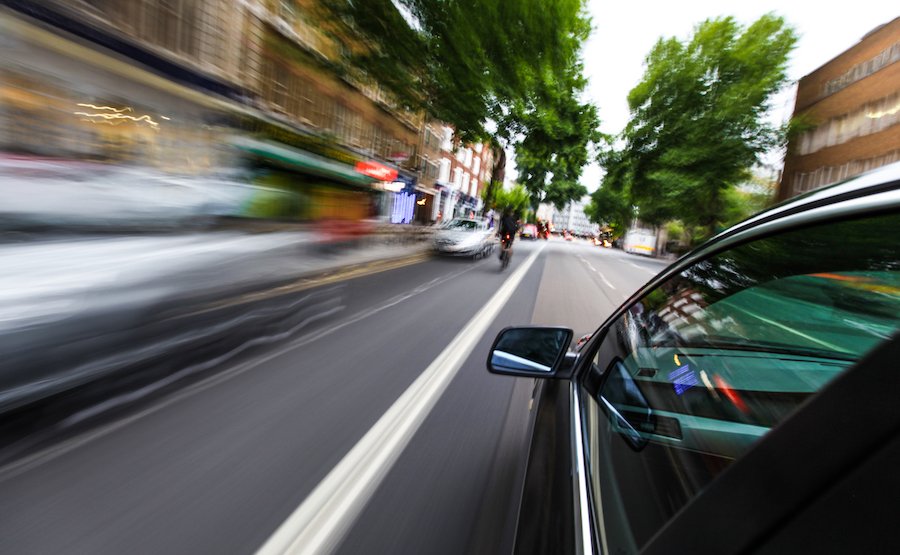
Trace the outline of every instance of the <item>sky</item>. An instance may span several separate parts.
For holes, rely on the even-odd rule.
[[[588,7],[594,29],[584,47],[583,53],[585,72],[589,82],[585,97],[598,107],[602,132],[618,134],[628,121],[627,93],[639,82],[644,70],[643,61],[658,38],[674,36],[682,40],[689,37],[695,25],[709,18],[731,15],[745,27],[769,11],[782,16],[798,31],[799,39],[790,61],[788,76],[793,83],[857,43],[866,33],[900,15],[900,6],[887,0],[859,0],[833,3],[804,0],[690,0],[682,2],[667,0],[589,0]],[[779,124],[792,114],[795,89],[790,88],[773,100],[772,119]],[[585,168],[581,182],[590,191],[596,190],[603,172],[596,164]],[[782,161],[779,153],[772,153],[766,161],[780,168]]]

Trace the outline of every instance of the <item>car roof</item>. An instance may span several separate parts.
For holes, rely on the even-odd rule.
[[[762,223],[826,205],[835,205],[845,200],[868,196],[883,190],[897,189],[900,184],[900,162],[895,162],[820,189],[817,189],[778,204],[729,228],[713,237],[710,241],[715,241],[720,238],[751,228]],[[900,204],[900,199],[896,199],[891,205]]]
[[[601,327],[618,318],[631,303],[649,293],[670,278],[692,264],[743,243],[791,229],[867,214],[893,212],[900,210],[900,161],[860,175],[782,203],[725,230],[687,253],[654,277],[630,297],[608,317]]]

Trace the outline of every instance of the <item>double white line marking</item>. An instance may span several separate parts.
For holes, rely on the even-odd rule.
[[[259,555],[281,555],[330,553],[339,543],[358,516],[394,463],[439,399],[471,352],[518,286],[542,249],[542,246],[524,261],[488,302],[334,468],[256,553]]]

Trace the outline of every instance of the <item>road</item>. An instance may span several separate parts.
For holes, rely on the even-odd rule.
[[[253,553],[274,541],[313,514],[312,532],[331,531],[315,541],[340,553],[497,553],[510,551],[527,444],[532,381],[489,375],[483,365],[492,339],[504,326],[529,323],[568,325],[579,335],[593,331],[613,309],[663,267],[664,263],[576,242],[555,241],[518,244],[510,269],[501,273],[496,258],[478,261],[439,258],[344,281],[344,310],[289,339],[231,360],[211,375],[83,419],[70,430],[57,431],[53,441],[0,467],[0,553],[186,553]],[[417,403],[419,390],[433,398],[432,404],[402,405],[407,398]],[[457,354],[444,352],[450,343],[463,346]],[[404,420],[411,411],[419,415],[418,420]]]

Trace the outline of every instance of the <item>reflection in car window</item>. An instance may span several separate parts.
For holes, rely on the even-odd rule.
[[[602,508],[604,530],[611,551],[631,552],[641,548],[678,510],[773,427],[779,424],[819,389],[900,328],[900,216],[889,215],[800,230],[748,243],[695,264],[634,303],[609,329],[596,354],[592,374],[584,383],[587,392],[585,421],[594,500]]]

